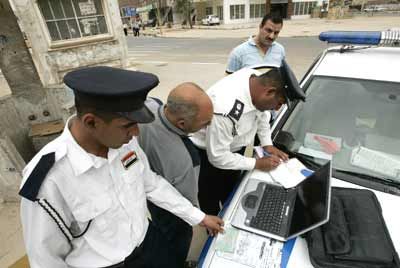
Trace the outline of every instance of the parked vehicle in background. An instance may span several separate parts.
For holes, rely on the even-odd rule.
[[[366,12],[377,12],[386,11],[387,9],[387,8],[379,6],[370,6],[366,8],[365,7],[363,11]]]
[[[147,20],[144,24],[144,26],[151,27],[155,27],[157,22],[156,18],[154,18]]]
[[[218,16],[214,15],[208,15],[203,19],[202,20],[202,24],[205,25],[218,25],[220,24],[220,20]]]

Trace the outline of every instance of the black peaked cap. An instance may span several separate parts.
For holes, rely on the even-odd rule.
[[[64,78],[64,83],[73,90],[77,101],[82,105],[105,111],[118,113],[131,120],[141,123],[146,123],[154,120],[154,116],[144,103],[150,90],[157,86],[159,82],[158,77],[152,74],[143,72],[126,70],[117,68],[102,66],[83,68],[67,73]]]
[[[291,69],[287,63],[286,60],[282,60],[282,63],[280,69],[282,78],[284,82],[285,86],[285,92],[287,96],[288,99],[292,101],[296,100],[300,100],[305,101],[306,97],[304,92],[300,86],[296,77]]]
[[[289,101],[300,100],[305,101],[306,97],[298,82],[298,81],[293,72],[287,63],[286,60],[282,60],[281,67],[280,65],[279,69],[284,85],[284,90],[285,98],[287,99],[287,103],[289,103]],[[261,73],[265,73],[273,69],[277,69],[277,67],[269,65],[262,64],[258,65],[255,65],[250,68],[260,71]]]

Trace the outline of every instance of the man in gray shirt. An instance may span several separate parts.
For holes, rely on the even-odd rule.
[[[213,106],[209,97],[200,87],[193,83],[184,83],[179,85],[171,91],[168,97],[166,106],[153,99],[148,99],[146,105],[151,109],[155,116],[155,120],[152,123],[139,125],[140,132],[139,139],[139,144],[146,154],[153,171],[167,179],[179,192],[196,206],[198,206],[198,178],[200,167],[200,158],[196,149],[191,141],[188,137],[188,133],[193,133],[208,125],[211,121],[213,114]],[[176,251],[176,256],[171,256],[171,261],[176,264],[170,268],[176,267],[183,268],[189,249],[193,233],[192,227],[182,220],[171,213],[149,202],[148,207],[151,214],[153,223],[165,236],[171,246]]]

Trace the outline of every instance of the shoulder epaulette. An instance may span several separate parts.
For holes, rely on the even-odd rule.
[[[55,151],[47,154],[43,155],[27,179],[25,183],[19,193],[22,197],[26,198],[31,201],[37,201],[37,196],[44,180],[50,170],[55,162]]]
[[[23,197],[33,202],[37,202],[46,212],[54,221],[63,234],[67,239],[70,244],[72,239],[80,237],[84,235],[87,231],[92,221],[92,220],[89,221],[84,231],[79,234],[75,234],[81,230],[73,230],[77,228],[68,227],[66,223],[61,216],[53,206],[44,198],[39,198],[37,197],[42,184],[48,173],[53,166],[55,162],[55,151],[47,154],[43,155],[27,179],[25,183],[19,193]]]
[[[232,108],[228,114],[229,116],[237,121],[239,121],[240,118],[243,113],[244,109],[244,103],[237,99],[236,99],[234,104]]]

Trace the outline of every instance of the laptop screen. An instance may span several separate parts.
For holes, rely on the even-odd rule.
[[[329,160],[326,164],[316,171],[307,179],[298,185],[297,189],[297,193],[294,210],[292,215],[291,224],[288,236],[291,236],[310,228],[314,225],[320,223],[328,218],[329,211],[330,187],[331,163]]]

